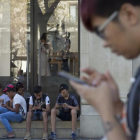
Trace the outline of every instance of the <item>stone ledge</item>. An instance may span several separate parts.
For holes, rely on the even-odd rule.
[[[81,99],[81,105],[90,105],[85,99]],[[127,97],[120,97],[121,99],[124,103],[127,102]]]
[[[71,121],[58,121],[57,119],[56,124],[56,128],[65,129],[71,128]],[[25,129],[26,127],[26,121],[21,122],[23,123],[18,123],[12,122],[10,123],[12,127],[12,128],[17,129]],[[39,129],[43,128],[43,121],[32,121],[31,125],[31,129],[37,129],[35,128]],[[80,128],[80,121],[77,121],[77,126],[75,127]],[[48,128],[51,128],[51,123],[49,120],[48,124]],[[1,124],[1,123],[0,121],[0,129],[6,128]]]
[[[70,138],[71,136],[71,131],[73,130],[69,129],[56,129],[57,137],[58,138]],[[41,139],[43,134],[43,131],[45,130],[41,129],[31,129],[31,137],[33,138],[37,138]],[[15,134],[16,138],[24,138],[26,133],[26,129],[13,129],[13,130]],[[5,129],[0,129],[0,137],[6,134],[7,133]],[[76,133],[79,138],[80,135],[80,130],[78,129],[76,129]],[[48,129],[48,133],[50,136],[51,130],[51,129]]]
[[[89,116],[81,115],[80,118],[80,136],[83,138],[99,138],[103,137],[104,133],[102,126],[101,121],[99,116],[93,116],[95,115]]]

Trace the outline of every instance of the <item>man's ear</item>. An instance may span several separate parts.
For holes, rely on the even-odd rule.
[[[40,41],[45,42],[47,42],[43,39]]]
[[[138,24],[139,19],[139,15],[137,11],[137,8],[134,6],[128,3],[124,3],[126,4],[123,4],[121,8],[119,13],[121,21],[126,23],[126,24],[130,26],[134,26]]]

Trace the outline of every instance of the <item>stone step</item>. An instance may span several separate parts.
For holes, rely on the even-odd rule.
[[[71,122],[69,121],[62,121],[58,119],[57,118],[56,125],[56,129],[57,137],[60,138],[70,138],[70,135],[72,131],[71,128]],[[41,138],[43,134],[43,122],[41,121],[32,121],[31,130],[32,139],[33,138]],[[26,121],[21,122],[23,123],[14,123],[12,122],[10,123],[16,136],[16,137],[20,138],[24,138],[26,131]],[[0,136],[1,136],[7,133],[4,126],[0,123]],[[77,136],[81,135],[80,134],[80,121],[77,121],[76,130]],[[50,135],[51,131],[51,124],[50,119],[49,117],[48,126],[48,132]]]
[[[60,129],[56,129],[57,137],[58,138],[60,139],[65,138],[70,138],[71,136],[71,131],[73,130],[69,129],[64,129],[58,128]],[[31,134],[32,138],[41,139],[43,134],[43,130],[42,128],[40,129],[36,128],[32,129],[34,128],[31,129]],[[26,133],[26,129],[21,129],[17,128],[19,129],[13,129],[13,130],[15,134],[16,138],[22,138],[22,139],[24,138]],[[6,134],[7,133],[5,129],[0,129],[0,137]],[[76,129],[76,133],[79,138],[80,135],[80,129]],[[50,137],[51,130],[49,127],[48,132],[48,133]]]
[[[57,120],[56,123],[56,128],[65,129],[71,128],[71,121],[61,121]],[[19,129],[17,128],[21,129],[25,129],[26,127],[26,121],[21,122],[23,123],[18,123],[12,122],[10,123],[12,128]],[[43,122],[41,121],[32,121],[31,126],[32,129],[37,129],[35,128],[39,129],[43,128]],[[48,123],[48,128],[51,128],[51,124],[50,119]],[[80,128],[80,123],[81,122],[77,121],[77,128]],[[0,129],[3,129],[4,127],[1,123],[0,121]]]

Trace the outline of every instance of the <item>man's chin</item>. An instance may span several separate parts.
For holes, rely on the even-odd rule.
[[[136,55],[124,55],[124,59],[125,58],[129,60],[136,59],[139,55],[140,54]]]

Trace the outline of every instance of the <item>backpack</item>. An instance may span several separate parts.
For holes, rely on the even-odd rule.
[[[26,97],[26,101],[27,113],[29,110],[29,103],[30,97],[28,97],[27,99]]]
[[[132,140],[135,140],[136,139],[136,135],[138,130],[139,114],[139,110],[140,96],[140,68],[139,68],[137,73],[135,77],[135,79],[136,79],[131,88],[127,104],[127,120],[128,126],[132,134]]]

